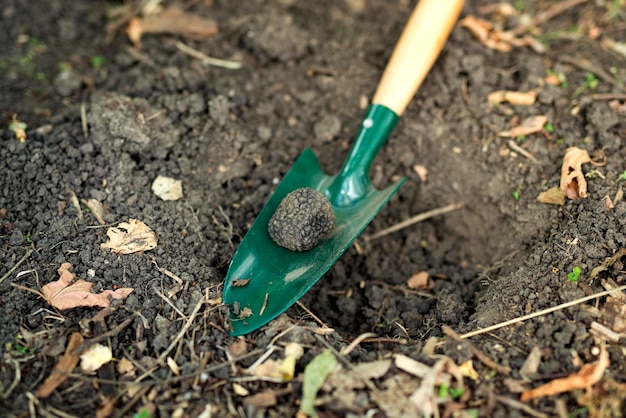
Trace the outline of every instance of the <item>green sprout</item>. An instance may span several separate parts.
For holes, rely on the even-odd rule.
[[[544,126],[545,131],[549,133],[553,133],[554,131],[554,126],[552,124],[548,123],[547,122]]]
[[[24,237],[27,244],[32,244],[33,242],[30,234],[26,234]]]
[[[99,69],[105,64],[106,60],[106,58],[102,55],[93,55],[90,60],[91,65],[95,70]]]
[[[617,178],[617,182],[622,181],[626,181],[626,170],[620,174]]]
[[[514,200],[517,200],[516,201],[520,199],[521,195],[522,186],[520,184],[512,193],[512,197],[513,195]]]
[[[453,399],[457,399],[461,397],[464,393],[464,389],[462,388],[450,387],[446,384],[442,384],[439,388],[439,392],[438,396],[441,398],[446,398],[450,397]]]
[[[593,179],[599,178],[601,179],[605,179],[605,176],[599,171],[594,169],[590,169],[585,175],[586,178]]]
[[[599,80],[596,75],[588,71],[585,75],[585,80],[581,86],[579,86],[573,94],[574,99],[575,98],[581,95],[584,91],[588,89],[593,90],[598,86]]]
[[[579,279],[582,271],[580,267],[576,266],[575,266],[570,273],[567,274],[567,277],[569,281],[573,282],[577,282]]]

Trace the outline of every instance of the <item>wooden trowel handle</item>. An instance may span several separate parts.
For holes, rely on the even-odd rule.
[[[371,103],[383,105],[394,111],[397,115],[401,116],[435,62],[453,27],[459,15],[463,5],[463,0],[420,0],[412,13],[406,26],[394,50]]]

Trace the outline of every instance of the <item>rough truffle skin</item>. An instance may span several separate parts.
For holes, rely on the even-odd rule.
[[[300,188],[289,193],[281,202],[269,221],[268,228],[269,235],[276,244],[292,251],[302,252],[312,249],[334,227],[336,218],[329,201],[323,194],[311,188]]]

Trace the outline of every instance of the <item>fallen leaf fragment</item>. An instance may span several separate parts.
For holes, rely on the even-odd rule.
[[[113,357],[112,356],[112,352],[110,347],[100,344],[94,344],[80,356],[81,362],[81,370],[88,372],[92,372],[97,370],[103,365],[111,361]]]
[[[280,360],[269,359],[249,371],[254,375],[262,377],[266,377],[277,378],[284,382],[288,382],[292,380],[294,376],[296,362],[304,353],[302,346],[296,343],[289,343],[285,348],[285,355],[284,359]]]
[[[525,402],[542,397],[554,395],[579,389],[585,389],[590,387],[599,382],[610,363],[608,351],[604,345],[602,345],[598,361],[593,364],[586,364],[577,372],[570,375],[564,378],[555,379],[550,382],[536,388],[522,392],[520,400]]]
[[[425,271],[421,271],[412,275],[407,281],[407,286],[411,289],[427,289],[429,284],[429,273]]]
[[[537,201],[541,203],[560,205],[564,205],[565,201],[565,193],[560,187],[556,186],[545,191],[540,193],[537,198]]]
[[[423,363],[421,363],[409,357],[402,354],[396,354],[393,356],[395,366],[404,371],[419,378],[425,378],[431,371],[431,367]],[[437,373],[435,384],[439,385],[444,384],[449,386],[451,383],[451,375],[445,372]]]
[[[110,248],[113,252],[121,254],[129,254],[152,249],[157,246],[157,239],[155,233],[144,223],[135,219],[129,219],[129,221],[120,223],[117,227],[112,227],[107,230],[108,242],[101,244],[101,248]]]
[[[277,401],[276,394],[274,390],[270,389],[245,398],[243,402],[245,406],[261,409],[269,408],[276,405]]]
[[[592,161],[587,151],[576,147],[570,147],[567,150],[563,160],[561,171],[560,188],[568,198],[574,200],[587,197],[587,183],[584,175],[582,171],[582,164],[593,162]]]
[[[528,46],[537,52],[543,52],[545,49],[541,43],[529,36],[517,37],[512,31],[504,31],[496,29],[491,22],[470,15],[459,21],[460,26],[469,30],[472,35],[480,42],[487,47],[502,52],[509,52],[515,47],[521,47]]]
[[[490,105],[493,106],[505,102],[507,102],[513,105],[530,106],[534,104],[536,100],[537,96],[537,91],[533,90],[525,92],[518,91],[498,90],[489,94],[487,98]]]
[[[145,34],[161,34],[165,33],[194,38],[206,38],[216,34],[218,30],[217,23],[212,19],[207,19],[200,17],[195,14],[186,12],[177,7],[171,7],[157,15],[150,15],[142,19],[135,18],[130,21],[127,30],[127,34],[132,43],[137,47],[141,47],[141,37]]]
[[[325,350],[314,358],[305,368],[303,386],[303,392],[301,406],[302,411],[312,417],[317,417],[314,407],[314,403],[317,393],[330,373],[331,373],[337,364],[337,360],[334,355],[330,350]]]
[[[159,175],[155,179],[152,184],[151,189],[154,194],[160,198],[165,201],[174,201],[179,199],[183,197],[182,185],[182,181],[172,178]]]
[[[95,199],[86,200],[81,198],[81,202],[87,206],[91,211],[92,214],[96,219],[101,226],[106,224],[104,217],[106,213],[106,209],[102,203]]]
[[[524,135],[528,135],[542,131],[548,120],[546,116],[539,115],[537,116],[533,116],[526,119],[519,125],[515,127],[508,131],[500,132],[499,135],[506,137],[518,137]]]
[[[22,143],[26,141],[27,137],[26,132],[27,124],[17,119],[17,115],[14,114],[11,122],[9,125],[9,130],[13,131],[15,136],[18,141]]]
[[[421,165],[414,165],[413,168],[414,171],[418,176],[422,182],[426,182],[428,174],[428,170],[425,166]]]
[[[42,295],[47,302],[56,308],[61,310],[74,308],[91,306],[108,307],[110,304],[109,296],[114,299],[123,299],[133,292],[134,288],[119,288],[115,290],[106,290],[98,294],[90,292],[93,284],[81,279],[73,282],[76,275],[69,270],[73,267],[70,263],[63,263],[58,270],[60,276],[58,280],[48,283],[42,287]]]
[[[462,376],[467,377],[473,380],[478,380],[479,376],[478,372],[473,368],[473,361],[470,359],[458,366],[462,375]]]
[[[49,376],[38,389],[37,393],[37,397],[42,398],[48,397],[56,388],[68,378],[78,363],[80,357],[72,352],[83,343],[83,338],[80,333],[76,332],[71,334],[65,353],[61,358]]]

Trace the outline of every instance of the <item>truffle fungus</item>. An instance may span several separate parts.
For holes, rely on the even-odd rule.
[[[334,227],[336,218],[329,201],[323,194],[311,188],[299,188],[288,194],[281,202],[269,221],[268,230],[270,236],[276,244],[287,249],[300,252],[312,249]]]

